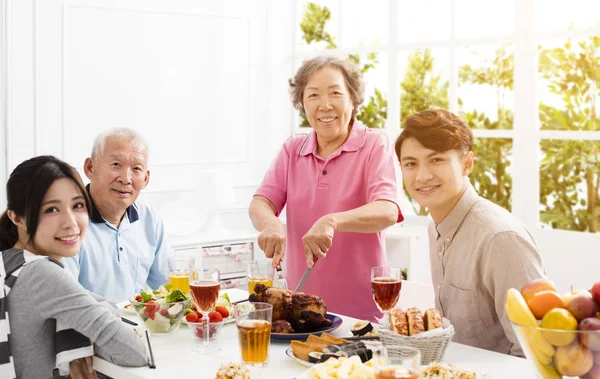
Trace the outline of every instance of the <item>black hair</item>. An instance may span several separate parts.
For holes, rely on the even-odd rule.
[[[18,232],[17,227],[8,216],[8,210],[14,211],[17,216],[25,218],[29,242],[33,241],[38,225],[40,211],[43,198],[50,187],[57,179],[69,178],[76,184],[84,197],[88,215],[91,215],[91,201],[78,172],[70,165],[53,156],[46,155],[32,158],[21,163],[13,170],[6,185],[7,203],[7,209],[0,217],[0,251],[12,248],[18,240]]]

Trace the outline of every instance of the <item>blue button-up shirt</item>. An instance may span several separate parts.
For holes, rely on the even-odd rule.
[[[61,261],[70,272],[74,275],[84,288],[102,296],[115,303],[129,299],[134,294],[143,290],[146,284],[154,289],[168,282],[169,267],[173,259],[173,253],[167,241],[162,219],[156,211],[137,200],[133,205],[128,208],[118,228],[103,219],[95,205],[92,202],[92,215],[87,232],[83,240],[80,252],[72,258],[63,258]]]

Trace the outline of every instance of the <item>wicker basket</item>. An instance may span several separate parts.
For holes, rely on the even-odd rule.
[[[426,337],[413,337],[400,335],[392,331],[383,329],[379,330],[378,334],[382,343],[384,346],[393,345],[409,346],[417,348],[421,351],[421,364],[426,365],[432,362],[441,362],[451,340],[455,333],[454,327],[451,325],[443,329],[443,334],[437,334],[436,336]]]

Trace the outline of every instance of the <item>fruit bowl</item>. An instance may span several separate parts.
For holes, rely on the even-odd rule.
[[[204,324],[203,320],[198,322],[186,322],[190,331],[195,338],[204,341],[203,332],[203,328]],[[221,328],[224,325],[225,321],[219,322],[209,322],[209,340],[212,341],[216,339]]]
[[[511,321],[512,327],[527,358],[536,372],[538,378],[548,379],[557,378],[574,378],[593,379],[600,378],[600,330],[583,330],[580,322],[579,329],[573,330],[553,329],[531,326],[520,325]]]
[[[144,325],[151,333],[158,334],[166,334],[177,330],[181,324],[185,309],[191,301],[190,299],[174,302],[168,302],[163,298],[144,303],[136,301],[132,299],[130,301],[135,312]]]

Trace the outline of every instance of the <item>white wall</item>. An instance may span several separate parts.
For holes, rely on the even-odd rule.
[[[0,164],[8,173],[21,161],[40,154],[54,154],[80,169],[90,152],[94,136],[107,128],[124,126],[139,130],[149,142],[151,178],[149,187],[142,192],[145,199],[159,207],[168,200],[189,196],[196,187],[202,185],[195,173],[208,169],[223,169],[231,174],[237,202],[223,211],[223,220],[230,229],[241,230],[251,228],[246,213],[250,199],[277,150],[291,130],[291,109],[287,93],[287,80],[292,69],[290,56],[292,47],[289,19],[291,4],[267,0],[242,1],[148,0],[21,0],[6,2],[7,99],[6,104],[7,161]]]

